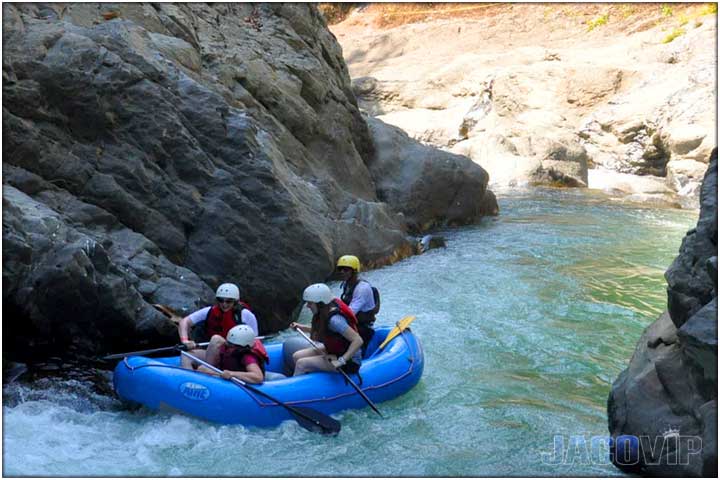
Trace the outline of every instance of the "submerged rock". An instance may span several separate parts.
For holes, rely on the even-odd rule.
[[[3,384],[11,384],[17,380],[28,371],[27,365],[20,363],[13,362],[5,368],[3,372]]]
[[[417,244],[417,248],[419,253],[423,253],[431,249],[438,248],[442,248],[446,247],[446,241],[444,237],[436,235],[426,235],[420,239]]]
[[[625,463],[614,460],[620,469],[655,476],[717,476],[717,270],[717,149],[714,149],[702,186],[700,217],[696,228],[692,229],[683,240],[680,253],[666,273],[668,284],[668,311],[645,330],[627,369],[614,382],[608,400],[609,431],[614,439],[622,435],[633,435],[640,438],[640,451],[636,462]]]

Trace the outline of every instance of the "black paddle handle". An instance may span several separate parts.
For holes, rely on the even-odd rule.
[[[341,367],[335,369],[344,376],[347,381],[368,404],[381,418],[384,418],[382,414],[374,404],[367,396],[362,390],[349,376]]]
[[[250,391],[254,393],[262,396],[274,402],[279,405],[283,406],[291,412],[313,423],[317,426],[323,428],[323,425],[316,419],[309,416],[298,410],[292,406],[282,402],[276,399],[264,392],[238,379],[234,378],[232,380],[237,384],[242,386]]]

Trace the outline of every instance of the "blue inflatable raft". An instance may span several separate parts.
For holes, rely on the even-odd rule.
[[[268,427],[275,426],[292,417],[286,409],[263,397],[224,379],[180,368],[180,356],[165,358],[152,358],[133,356],[120,361],[114,371],[114,388],[120,399],[144,406],[153,410],[179,412],[216,423]],[[376,352],[378,346],[387,337],[391,327],[378,328],[368,347],[360,372],[363,392],[375,403],[393,399],[407,392],[419,382],[424,368],[424,356],[420,342],[408,328],[390,341],[380,352]],[[363,408],[369,406],[339,373],[316,372],[306,375],[265,382],[254,386],[273,397],[292,406],[309,407],[330,415],[346,409]],[[270,360],[267,371],[283,372],[283,344],[266,345]],[[358,383],[357,375],[350,376]]]

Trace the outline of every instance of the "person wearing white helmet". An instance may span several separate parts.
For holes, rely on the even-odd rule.
[[[295,365],[294,376],[308,373],[314,371],[333,371],[337,368],[341,368],[347,373],[356,373],[360,370],[361,360],[360,350],[364,342],[358,332],[357,318],[353,312],[341,299],[335,298],[330,289],[327,285],[321,283],[308,286],[303,293],[303,299],[314,316],[310,327],[293,322],[290,328],[299,328],[310,333],[312,339],[323,343],[318,349],[310,348],[297,351],[293,355]]]
[[[250,326],[242,324],[230,329],[224,341],[209,344],[204,360],[223,371],[219,374],[201,365],[196,369],[201,372],[219,376],[227,380],[234,377],[249,383],[262,383],[265,375],[265,366],[269,360],[267,353],[262,343],[257,339],[253,330]]]
[[[185,317],[178,323],[178,331],[180,340],[187,348],[192,353],[200,358],[205,359],[206,350],[196,349],[196,342],[191,340],[189,333],[192,329],[194,340],[199,341],[209,341],[211,346],[218,348],[224,341],[230,329],[237,325],[244,324],[251,327],[257,337],[259,333],[257,319],[247,303],[240,301],[240,292],[237,285],[230,283],[224,283],[217,288],[216,295],[216,304],[200,309]],[[191,368],[191,361],[186,357],[182,357],[182,363],[185,368]]]

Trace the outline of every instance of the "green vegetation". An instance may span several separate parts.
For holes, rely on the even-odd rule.
[[[353,8],[354,8],[359,4],[355,3],[318,3],[317,6],[319,10],[324,16],[328,24],[334,24],[342,22],[349,14]]]
[[[684,34],[685,30],[677,26],[674,30],[663,39],[662,43],[669,43],[673,41],[676,38]]]
[[[592,20],[587,21],[588,28],[587,32],[591,31],[597,27],[603,25],[607,24],[607,23],[609,19],[609,14],[606,13]]]
[[[547,6],[546,6],[543,11],[543,19],[547,21],[549,19],[553,9],[551,7]]]
[[[661,7],[661,14],[666,17],[671,17],[673,14],[671,7],[668,5],[666,4]]]
[[[635,7],[631,5],[626,4],[621,6],[620,13],[622,18],[625,19],[631,16],[636,13],[636,9]]]
[[[711,14],[717,14],[718,10],[718,4],[716,3],[710,3],[703,6],[699,13],[699,17],[700,16]]]
[[[690,12],[686,12],[678,15],[678,27],[675,27],[662,41],[662,43],[669,43],[678,37],[686,33],[686,29],[680,28],[686,25],[692,20],[694,23],[694,29],[702,25],[701,16],[712,14],[717,14],[717,3],[709,3],[704,5],[700,8]],[[672,12],[668,6],[664,5],[662,8],[663,15],[667,16],[671,16]],[[662,22],[658,21],[658,27]]]

